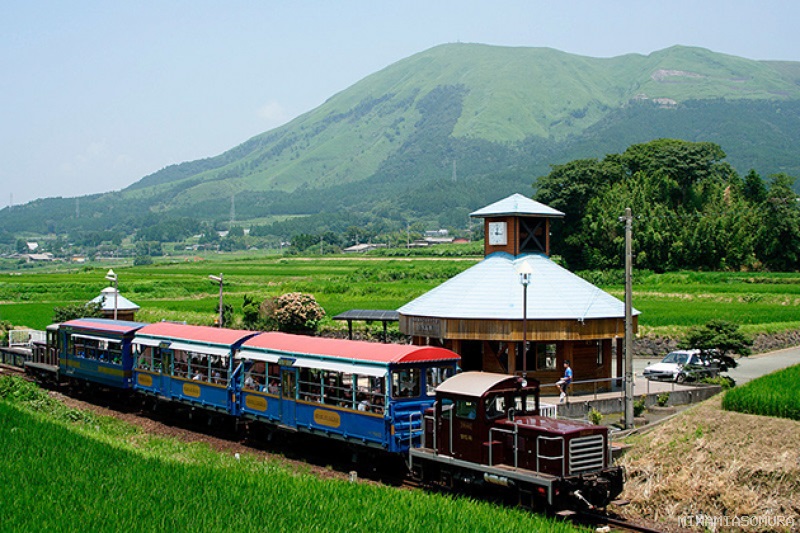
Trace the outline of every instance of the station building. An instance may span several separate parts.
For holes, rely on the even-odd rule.
[[[413,344],[442,346],[462,355],[462,369],[524,375],[535,378],[544,383],[555,383],[563,374],[563,361],[570,360],[576,381],[621,377],[623,344],[625,332],[625,311],[623,302],[550,260],[550,225],[552,219],[563,217],[563,213],[519,194],[515,194],[472,213],[471,217],[484,219],[485,241],[485,257],[481,262],[398,309],[400,332],[410,336]],[[612,376],[612,346],[616,343],[618,376]],[[596,385],[575,383],[574,390],[592,390]],[[598,391],[610,389],[611,379],[596,384]],[[634,309],[633,330],[638,330],[637,313]],[[527,285],[522,284],[521,274],[529,272]]]
[[[115,287],[109,286],[101,291],[100,295],[91,300],[89,303],[93,304],[97,303],[101,304],[101,309],[103,314],[103,318],[123,320],[124,321],[134,321],[136,312],[141,308],[138,305],[121,295]]]

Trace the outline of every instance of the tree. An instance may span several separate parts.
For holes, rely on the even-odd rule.
[[[769,269],[780,271],[790,271],[797,270],[800,260],[800,206],[797,195],[792,190],[794,179],[784,174],[778,174],[771,177],[764,209],[763,220],[759,228],[759,245],[758,256]]]
[[[746,176],[744,180],[743,193],[746,199],[752,203],[757,204],[763,203],[767,197],[767,189],[762,179],[755,170],[751,169]]]
[[[232,305],[228,303],[223,303],[222,310],[222,318],[223,322],[222,327],[232,327],[234,318],[234,310]],[[214,322],[215,326],[219,326],[219,306],[218,304],[214,306],[215,317]]]
[[[750,355],[753,341],[739,330],[740,325],[724,320],[711,320],[703,326],[694,326],[690,328],[684,340],[678,344],[681,349],[698,349],[705,353],[716,353],[725,367],[736,367],[738,363],[730,356],[736,354],[744,356]]]
[[[54,313],[53,322],[58,323],[65,322],[73,319],[94,317],[101,318],[104,316],[102,309],[102,303],[98,302],[93,303],[68,305],[61,307],[54,307]]]
[[[265,321],[261,311],[261,303],[257,301],[256,297],[248,294],[243,295],[243,306],[242,304],[243,317],[242,321],[245,328],[251,330],[258,330],[267,329],[265,326]]]

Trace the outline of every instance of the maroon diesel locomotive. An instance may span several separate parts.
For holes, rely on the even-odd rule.
[[[421,446],[410,450],[411,475],[418,481],[450,487],[491,484],[502,486],[517,494],[522,505],[534,507],[542,501],[551,509],[582,508],[603,508],[618,496],[623,489],[624,473],[622,467],[612,466],[609,432],[607,427],[540,416],[539,383],[534,381],[527,383],[520,377],[480,372],[465,372],[448,379],[437,388],[435,405],[424,414],[424,437]]]

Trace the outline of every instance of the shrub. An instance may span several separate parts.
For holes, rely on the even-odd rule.
[[[601,412],[594,408],[591,408],[587,415],[590,422],[595,425],[599,425],[603,418],[603,416]]]
[[[58,323],[80,318],[95,317],[103,317],[102,304],[100,303],[90,303],[88,304],[76,304],[59,307],[55,307],[53,310],[54,316],[52,321]]]
[[[712,378],[708,377],[702,378],[699,382],[704,384],[719,385],[723,390],[727,390],[735,387],[735,380],[727,375],[720,375]]]
[[[657,405],[661,407],[666,407],[669,401],[670,396],[670,392],[664,392],[657,395]]]
[[[633,402],[633,407],[634,417],[638,417],[642,415],[646,407],[646,399],[643,395],[641,398]]]
[[[320,321],[325,315],[325,311],[316,301],[313,295],[299,292],[295,292],[282,295],[272,300],[265,301],[262,305],[269,321],[273,322],[279,331],[297,333],[311,333],[316,331]]]

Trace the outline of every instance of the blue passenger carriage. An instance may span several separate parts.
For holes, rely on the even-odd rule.
[[[161,322],[148,325],[138,330],[133,341],[135,359],[134,378],[134,388],[139,392],[174,401],[232,414],[236,412],[234,386],[237,370],[232,356],[244,340],[256,334],[256,332]]]
[[[62,377],[84,380],[121,389],[130,389],[132,385],[132,340],[136,331],[146,325],[143,323],[96,318],[82,318],[61,323],[56,330],[48,328],[48,338],[56,331],[57,351],[59,355],[59,371]]]
[[[436,347],[373,343],[270,332],[257,335],[243,342],[235,358],[242,363],[239,387],[238,415],[288,428],[315,433],[393,452],[403,452],[419,444],[422,428],[422,413],[434,403],[436,386],[456,372],[459,356],[451,351]]]

